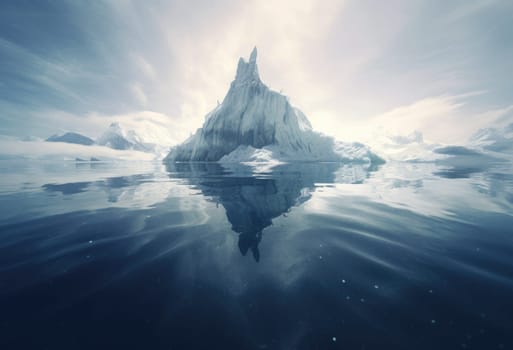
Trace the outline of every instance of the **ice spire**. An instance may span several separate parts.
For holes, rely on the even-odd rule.
[[[256,65],[257,53],[257,47],[255,46],[252,51],[250,55],[250,58],[249,62],[251,63],[255,63]]]
[[[238,63],[237,73],[236,75],[235,82],[239,83],[243,83],[251,81],[260,81],[257,64],[256,62],[257,56],[257,50],[256,45],[250,55],[249,62],[247,62],[241,57]]]

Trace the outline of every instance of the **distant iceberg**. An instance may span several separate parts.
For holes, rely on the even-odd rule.
[[[382,159],[375,154],[365,145],[358,143],[344,143],[314,131],[308,119],[301,111],[290,104],[287,97],[275,91],[270,90],[260,79],[256,60],[257,52],[256,47],[251,53],[249,61],[239,60],[235,79],[222,103],[206,116],[203,127],[183,143],[172,148],[165,159],[166,162],[212,161],[229,162],[269,162],[308,161],[342,161],[368,163],[383,163]]]
[[[115,122],[110,124],[106,131],[98,138],[97,142],[99,145],[106,146],[113,149],[120,150],[134,150],[146,152],[152,151],[153,145],[147,144],[143,141],[141,137],[133,130],[125,130],[119,123]]]

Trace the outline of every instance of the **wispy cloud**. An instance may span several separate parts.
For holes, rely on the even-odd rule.
[[[362,122],[356,122],[347,126],[346,131],[340,132],[337,136],[344,139],[355,140],[360,140],[372,143],[377,134],[392,137],[408,137],[420,132],[426,142],[446,144],[465,144],[471,135],[480,129],[492,126],[504,126],[513,120],[513,105],[502,108],[473,112],[465,108],[477,96],[484,94],[486,92],[476,92],[458,95],[446,95],[430,97],[416,101],[414,103],[398,107],[384,113],[373,116]]]

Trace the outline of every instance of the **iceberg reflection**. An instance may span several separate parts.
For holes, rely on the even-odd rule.
[[[170,163],[166,167],[170,177],[186,179],[188,184],[199,190],[205,196],[224,207],[227,218],[231,225],[231,229],[239,235],[238,246],[242,255],[246,255],[250,250],[254,259],[258,262],[260,257],[258,246],[262,238],[262,232],[271,225],[273,219],[290,211],[292,207],[301,205],[310,199],[315,188],[324,184],[333,184],[337,178],[342,178],[349,183],[361,183],[373,169],[369,169],[362,165],[343,165],[339,163],[301,163],[281,165],[255,174],[255,168],[238,164],[234,165],[211,163]]]

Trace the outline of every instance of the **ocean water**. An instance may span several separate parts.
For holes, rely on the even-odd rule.
[[[103,163],[0,161],[0,349],[513,349],[513,173],[511,164],[487,164],[486,168],[453,167],[449,165],[390,163],[372,169],[361,165],[313,163],[254,168],[213,164]]]

